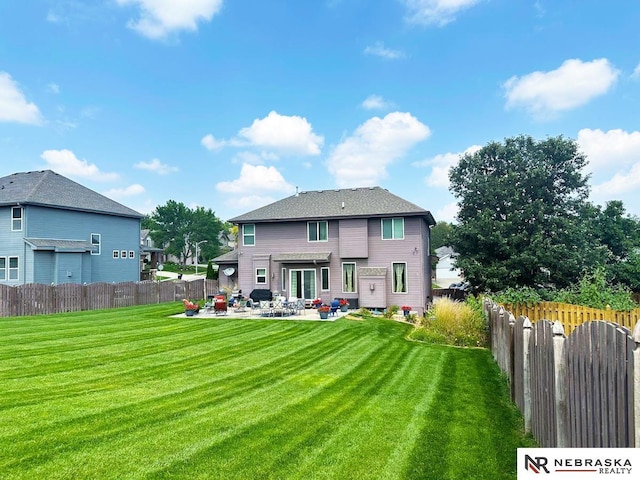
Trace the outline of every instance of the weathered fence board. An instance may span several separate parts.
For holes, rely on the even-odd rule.
[[[154,281],[135,282],[79,284],[68,283],[58,285],[30,284],[15,286],[0,285],[0,317],[46,314],[88,310],[104,309],[179,301],[185,298],[197,300],[204,299],[209,288],[217,292],[217,282],[208,281],[206,288],[203,278],[189,282],[184,281],[152,282]]]
[[[636,324],[632,337],[630,329],[602,320],[586,322],[576,327],[571,334],[565,337],[563,325],[558,321],[539,320],[529,329],[524,327],[530,323],[528,318],[520,317],[514,322],[509,312],[488,300],[484,303],[484,311],[488,314],[493,355],[500,367],[509,377],[513,399],[523,413],[526,429],[531,430],[543,447],[640,447],[640,408],[640,334],[640,324]],[[505,353],[507,348],[511,350],[512,356]]]

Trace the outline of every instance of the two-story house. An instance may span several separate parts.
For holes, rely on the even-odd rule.
[[[352,308],[366,307],[372,309],[386,308],[390,305],[408,305],[421,314],[432,299],[430,251],[430,227],[436,224],[430,212],[379,187],[302,192],[228,220],[238,226],[238,242],[237,249],[214,260],[222,266],[234,271],[232,278],[246,294],[257,288],[271,289],[289,297],[311,299],[320,298],[327,303],[336,298],[348,298]]]
[[[50,284],[138,281],[140,277],[140,228],[141,214],[129,208],[50,170],[17,173],[0,178],[0,283],[11,284],[41,283]]]

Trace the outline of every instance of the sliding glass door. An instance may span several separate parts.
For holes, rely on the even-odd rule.
[[[311,299],[317,298],[316,275],[316,269],[292,269],[290,272],[290,295],[298,298]]]

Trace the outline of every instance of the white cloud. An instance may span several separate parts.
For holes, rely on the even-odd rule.
[[[239,136],[245,138],[254,146],[295,154],[306,155],[319,155],[324,142],[324,138],[313,133],[311,125],[304,117],[281,115],[272,110],[265,119],[256,119],[251,126],[240,130]]]
[[[417,143],[429,137],[430,133],[428,126],[424,125],[409,113],[393,112],[383,118],[373,117],[357,128],[353,135],[342,141],[332,152],[327,162],[328,171],[336,178],[337,185],[341,187],[358,186],[368,186],[377,184],[379,180],[387,176],[387,166],[402,156]]]
[[[388,102],[378,95],[369,95],[362,103],[362,107],[368,110],[373,110],[377,109],[382,110],[387,109],[393,105],[389,102]]]
[[[222,0],[182,0],[178,1],[170,0],[117,0],[118,5],[133,5],[140,8],[140,18],[136,20],[129,20],[128,27],[151,39],[161,39],[166,37],[170,34],[182,30],[197,31],[199,21],[210,21],[212,17],[222,9]]]
[[[111,189],[105,192],[104,191],[104,195],[115,200],[116,200],[141,194],[145,192],[145,188],[139,184],[133,184],[127,187],[118,189]]]
[[[473,154],[482,148],[478,145],[472,145],[462,152],[438,154],[435,157],[418,162],[413,163],[413,166],[421,167],[426,166],[431,166],[432,168],[430,175],[425,178],[425,182],[428,186],[437,187],[449,188],[449,170],[458,163],[459,159],[464,155],[469,154]]]
[[[224,203],[228,206],[234,209],[248,211],[256,209],[274,202],[275,198],[271,196],[257,195],[248,195],[231,199]]]
[[[36,125],[40,125],[44,122],[38,108],[34,103],[29,103],[17,84],[8,73],[0,71],[0,122],[16,122]]]
[[[635,68],[632,75],[630,76],[634,79],[640,79],[640,62]]]
[[[633,164],[629,170],[625,172],[617,172],[610,180],[594,186],[592,190],[592,196],[597,199],[610,200],[620,196],[622,194],[636,190],[640,188],[640,162]]]
[[[562,111],[573,109],[583,105],[598,96],[605,94],[613,85],[621,73],[611,65],[607,59],[603,58],[587,62],[576,59],[566,60],[558,69],[547,72],[538,71],[519,77],[513,76],[503,84],[507,101],[506,108],[521,107],[540,117]]]
[[[443,26],[455,20],[457,12],[470,8],[480,2],[480,0],[403,0],[408,9],[407,21],[414,24]]]
[[[450,223],[454,223],[456,221],[456,217],[458,213],[459,209],[457,202],[452,202],[445,205],[434,213],[434,217],[436,221],[445,221]]]
[[[60,174],[65,176],[86,178],[95,181],[113,181],[118,179],[117,173],[107,173],[101,172],[95,164],[90,164],[85,160],[79,160],[71,150],[64,149],[62,150],[46,150],[40,155],[46,162],[48,167]]]
[[[583,129],[578,132],[577,141],[581,150],[587,157],[592,171],[615,170],[622,168],[626,168],[631,165],[640,160],[640,131],[628,132],[618,129],[610,130],[606,132],[599,129]]]
[[[365,54],[376,56],[386,59],[391,59],[391,60],[403,58],[405,56],[403,52],[399,50],[395,50],[385,47],[383,42],[377,42],[371,46],[367,46],[364,51]]]
[[[164,175],[179,171],[178,167],[170,166],[161,162],[156,157],[149,162],[139,162],[133,165],[134,168],[148,171],[158,173],[156,174]]]
[[[216,184],[216,188],[219,192],[236,194],[249,193],[255,195],[259,195],[264,192],[292,192],[296,189],[286,181],[275,167],[271,166],[243,164],[241,169],[240,176],[236,180],[220,182]]]
[[[47,89],[50,93],[59,94],[60,92],[60,88],[58,84],[54,83],[50,83],[47,85]]]
[[[227,140],[218,140],[213,135],[209,134],[202,138],[201,143],[210,150],[217,150],[225,146],[244,147],[251,146],[282,154],[299,155],[319,155],[325,138],[314,133],[311,125],[306,118],[298,116],[289,116],[281,115],[272,110],[265,118],[254,120],[251,126],[243,128],[239,131],[237,137]],[[263,158],[269,158],[269,153],[262,153]]]

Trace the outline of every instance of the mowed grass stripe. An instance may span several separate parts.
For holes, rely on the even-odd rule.
[[[286,374],[286,362],[297,365],[291,369],[312,368],[315,358],[330,358],[327,353],[336,350],[337,346],[343,347],[356,341],[355,333],[345,338],[335,334],[321,342],[315,347],[309,345],[303,349],[299,349],[298,358],[294,355],[279,365],[273,359],[264,364],[251,367],[252,375],[248,374],[249,369],[237,374],[236,382],[228,378],[204,384],[190,390],[168,393],[116,409],[110,408],[111,402],[104,406],[105,410],[97,410],[92,414],[68,421],[63,426],[58,419],[46,429],[41,424],[35,428],[41,436],[39,442],[35,444],[31,441],[26,445],[20,446],[20,436],[13,437],[15,442],[11,448],[14,458],[27,458],[30,463],[37,462],[37,451],[48,451],[52,448],[58,452],[77,449],[88,435],[95,442],[103,435],[110,436],[125,431],[144,427],[150,424],[157,426],[162,424],[165,418],[175,421],[183,415],[188,415],[192,410],[221,403],[229,398],[234,399],[244,391],[258,393],[262,384],[271,388],[278,384],[275,374]],[[100,398],[93,396],[90,402],[94,409],[99,408]],[[67,434],[67,438],[56,437],[56,432],[62,428]],[[268,364],[273,364],[272,370],[263,368]],[[173,387],[172,382],[168,379],[166,387]],[[102,432],[95,436],[95,430]],[[72,405],[69,410],[74,410]]]
[[[9,479],[274,478],[489,478],[501,468],[511,472],[516,447],[523,443],[518,421],[488,352],[428,346],[405,341],[408,327],[384,320],[312,322],[216,320],[212,321],[166,318],[171,309],[149,308],[121,309],[90,316],[101,328],[86,321],[86,333],[76,323],[71,338],[82,338],[83,350],[58,352],[60,362],[79,361],[77,370],[68,362],[66,371],[47,370],[47,361],[57,355],[42,353],[42,364],[32,377],[0,379],[0,439],[0,477]],[[486,437],[490,439],[485,453],[492,460],[479,462],[480,472],[466,477],[473,456],[484,449]],[[66,344],[50,321],[35,327],[46,343],[45,329],[50,329],[63,349]],[[132,337],[128,343],[119,335],[118,326],[150,336]],[[14,374],[27,357],[0,362]],[[114,342],[114,356],[108,356],[109,346],[103,343],[110,335]],[[467,456],[454,451],[458,442],[467,445]],[[20,392],[31,395],[27,404],[20,405]],[[464,413],[480,403],[475,415]],[[5,393],[9,384],[13,391],[11,400]],[[8,345],[0,346],[0,354],[7,354]],[[20,329],[28,336],[28,328],[22,323]],[[443,451],[437,443],[443,441],[448,445]],[[154,333],[160,346],[154,351]]]

